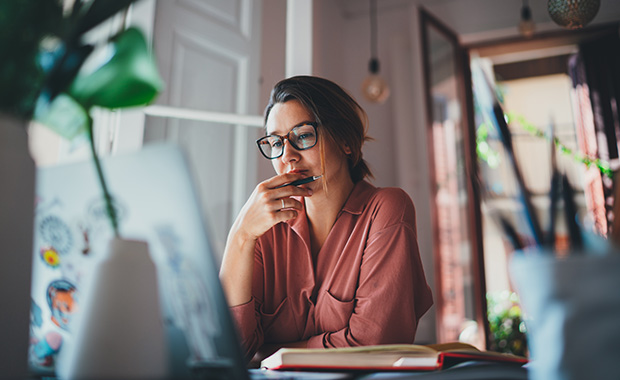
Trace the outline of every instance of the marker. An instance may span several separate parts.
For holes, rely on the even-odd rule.
[[[322,177],[322,175],[318,175],[320,176],[313,176],[294,181],[289,183],[285,184],[275,187],[276,189],[279,188],[287,186],[297,186],[308,183],[312,182]]]

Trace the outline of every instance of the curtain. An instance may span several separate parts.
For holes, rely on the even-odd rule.
[[[596,158],[609,162],[611,170],[616,170],[620,165],[619,155],[620,129],[619,107],[620,101],[620,39],[617,32],[580,44],[578,53],[569,59],[569,71],[573,84],[573,107],[575,115],[578,143],[581,151],[590,158]],[[612,178],[602,173],[596,165],[591,165],[586,171],[584,188],[588,210],[593,219],[595,228],[601,235],[607,235],[614,217],[611,211],[614,199]]]

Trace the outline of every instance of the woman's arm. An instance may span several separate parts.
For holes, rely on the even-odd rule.
[[[307,348],[307,341],[300,341],[298,342],[289,343],[281,344],[265,344],[258,350],[254,356],[251,361],[250,368],[258,368],[263,360],[273,354],[281,348]]]
[[[311,196],[310,190],[293,186],[277,187],[283,184],[299,179],[300,175],[293,173],[276,176],[258,185],[242,209],[235,221],[229,233],[220,272],[220,278],[231,312],[236,324],[247,359],[251,359],[257,349],[262,343],[263,336],[259,318],[255,310],[258,306],[252,297],[253,272],[262,273],[262,263],[255,253],[258,238],[264,234],[277,223],[295,218],[303,206],[298,200],[289,197],[294,196]]]

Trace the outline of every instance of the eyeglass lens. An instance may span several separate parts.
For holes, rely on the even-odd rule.
[[[283,154],[284,142],[284,138],[288,139],[291,146],[298,150],[305,150],[314,146],[317,141],[317,135],[315,126],[311,124],[303,124],[305,125],[296,126],[284,137],[276,135],[269,135],[262,138],[257,141],[259,147],[263,155],[270,159],[279,157]]]

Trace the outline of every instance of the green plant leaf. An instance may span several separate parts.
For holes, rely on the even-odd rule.
[[[137,28],[130,28],[120,33],[113,41],[115,51],[111,59],[90,74],[80,74],[70,87],[69,94],[87,109],[96,106],[113,109],[143,105],[152,102],[164,85],[160,77],[155,63],[148,50],[145,38]]]
[[[74,35],[82,35],[120,11],[130,6],[130,5],[137,0],[116,0],[112,1],[106,0],[95,0],[89,3],[85,3],[82,1],[76,0],[83,4],[77,8],[82,15],[75,15],[77,19],[76,24],[73,31]]]
[[[94,48],[92,45],[84,45],[71,49],[65,53],[66,46],[59,47],[62,51],[53,56],[56,60],[49,75],[43,91],[43,95],[48,98],[48,101],[52,101],[56,95],[65,91],[74,80],[82,65],[87,58],[92,52]]]
[[[72,140],[77,137],[88,131],[88,127],[89,117],[84,108],[68,95],[64,94],[60,94],[55,98],[51,104],[41,98],[35,110],[34,118],[38,122],[48,127],[61,136],[69,140]]]

